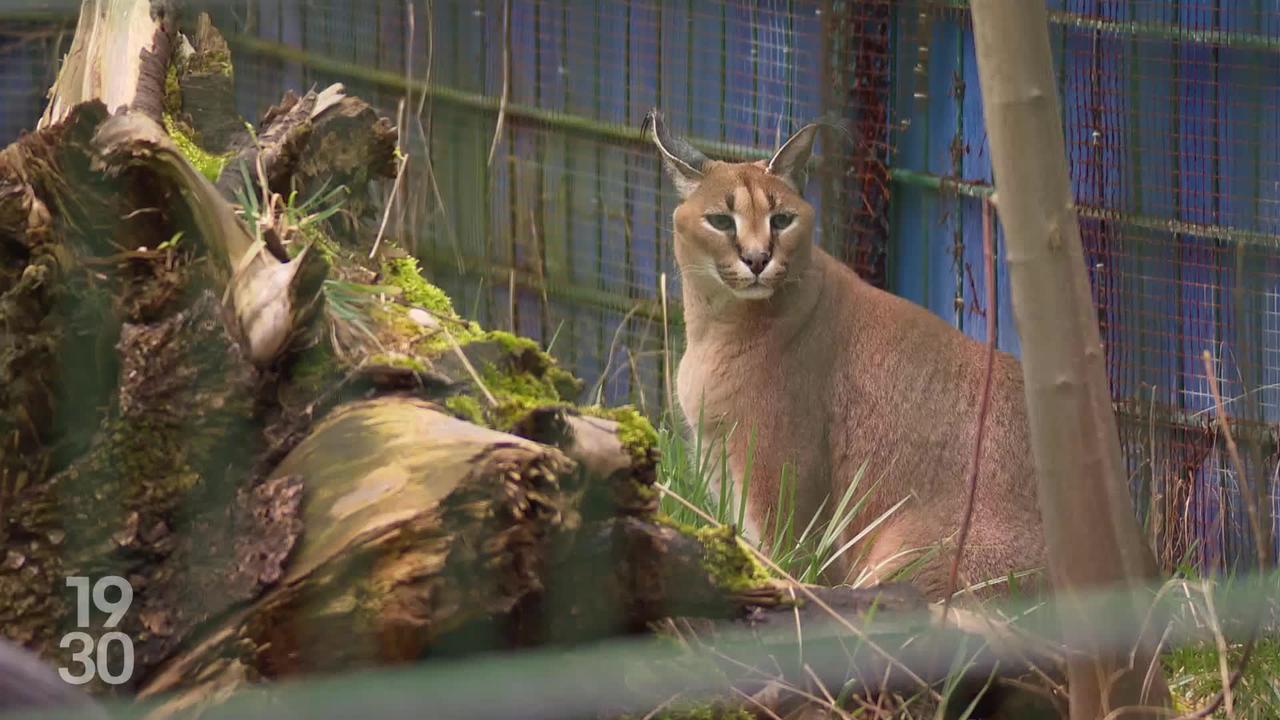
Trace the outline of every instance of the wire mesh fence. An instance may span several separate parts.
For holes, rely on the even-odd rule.
[[[633,402],[657,415],[666,368],[661,318],[663,275],[667,278],[668,321],[679,328],[679,286],[672,258],[669,221],[675,198],[638,126],[647,109],[663,107],[675,129],[724,157],[755,158],[805,121],[824,114],[862,121],[854,146],[835,147],[809,189],[816,204],[832,206],[820,232],[823,243],[872,275],[882,272],[886,232],[889,2],[839,6],[821,2],[711,3],[466,2],[446,0],[432,3],[381,2],[353,8],[346,2],[256,3],[252,11],[234,18],[243,110],[257,112],[282,88],[339,79],[393,111],[400,100],[425,110],[405,144],[425,187],[413,219],[401,233],[453,291],[466,294],[483,319],[549,341],[555,337],[557,354],[607,400]],[[873,188],[866,203],[846,206],[831,199],[865,186]],[[852,81],[859,52],[868,70],[861,86]],[[853,28],[874,27],[875,43],[863,43]]]
[[[720,158],[759,158],[799,124],[823,115],[841,118],[850,132],[824,147],[807,192],[822,217],[819,241],[871,280],[930,308],[976,338],[984,337],[981,313],[998,313],[1000,347],[1018,352],[1006,271],[997,269],[998,307],[982,308],[980,211],[992,183],[967,5],[963,0],[793,0],[698,2],[543,0],[231,0],[204,4],[233,46],[239,108],[254,119],[285,91],[340,81],[397,119],[409,168],[392,232],[414,249],[462,308],[485,322],[537,338],[587,381],[586,392],[607,402],[633,402],[655,417],[664,409],[664,385],[680,349],[679,279],[670,248],[670,216],[676,198],[637,127],[646,110],[661,106],[673,128]],[[1136,504],[1165,565],[1225,566],[1252,555],[1237,483],[1219,448],[1200,354],[1211,352],[1233,421],[1272,518],[1279,517],[1277,427],[1280,417],[1280,51],[1280,8],[1254,0],[1051,0],[1051,24],[1074,190]],[[33,124],[74,20],[73,6],[42,11],[10,7],[0,17],[0,142]]]
[[[0,113],[0,142],[6,143],[17,136],[22,130],[30,128],[43,110],[45,93],[55,79],[59,60],[70,40],[74,25],[74,16],[60,13],[0,9]]]
[[[1256,2],[1111,2],[1071,0],[1050,3],[1051,29],[1073,189],[1136,506],[1166,567],[1185,562],[1218,568],[1252,556],[1238,480],[1229,469],[1212,423],[1212,403],[1201,354],[1211,352],[1233,424],[1247,447],[1246,462],[1274,519],[1276,504],[1275,320],[1277,205],[1276,105],[1280,91],[1273,69],[1280,51],[1280,11]],[[980,200],[993,191],[973,44],[966,3],[917,1],[897,7],[892,188],[890,287],[943,315],[975,337],[981,337]],[[1019,351],[1003,264],[997,273],[1001,347]]]

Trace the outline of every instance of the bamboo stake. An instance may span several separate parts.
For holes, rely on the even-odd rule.
[[[1142,536],[1129,499],[1101,343],[1070,186],[1048,28],[1049,20],[1044,0],[973,0],[972,13],[979,74],[1014,301],[1015,318],[1020,335],[1030,430],[1051,582],[1060,599],[1066,627],[1084,628],[1083,651],[1068,658],[1070,715],[1073,720],[1102,717],[1115,707],[1157,706],[1125,715],[1164,717],[1171,702],[1163,678],[1157,677],[1144,698],[1143,682],[1152,652],[1141,647],[1132,657],[1103,648],[1106,639],[1093,632],[1080,596],[1110,585],[1133,599],[1115,609],[1139,623],[1146,605],[1136,588],[1156,571],[1154,560]]]

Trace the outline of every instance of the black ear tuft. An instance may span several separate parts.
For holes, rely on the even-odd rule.
[[[810,123],[795,133],[785,142],[778,149],[768,163],[766,171],[785,180],[798,192],[803,192],[807,178],[807,164],[812,152],[812,147],[821,123]]]
[[[662,113],[655,108],[648,112],[642,124],[642,133],[650,136],[661,155],[664,166],[681,196],[688,197],[697,187],[703,177],[708,158],[686,141],[681,138],[670,135],[667,130]]]
[[[660,121],[661,115],[660,111],[656,108],[651,108],[646,114],[643,120],[641,128],[641,134],[647,137],[653,132],[656,125]]]

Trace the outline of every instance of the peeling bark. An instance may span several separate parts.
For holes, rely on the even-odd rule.
[[[131,0],[92,0],[83,3],[72,44],[50,94],[51,99],[36,129],[44,129],[62,122],[76,105],[91,101],[100,101],[113,113],[122,109],[138,110],[159,121],[163,103],[163,78],[170,59],[176,25],[173,3],[169,0],[138,2]]]

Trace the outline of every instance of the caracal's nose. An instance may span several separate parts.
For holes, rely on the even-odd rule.
[[[763,250],[756,251],[748,251],[741,254],[740,258],[750,269],[757,276],[763,272],[771,257],[770,252]]]

